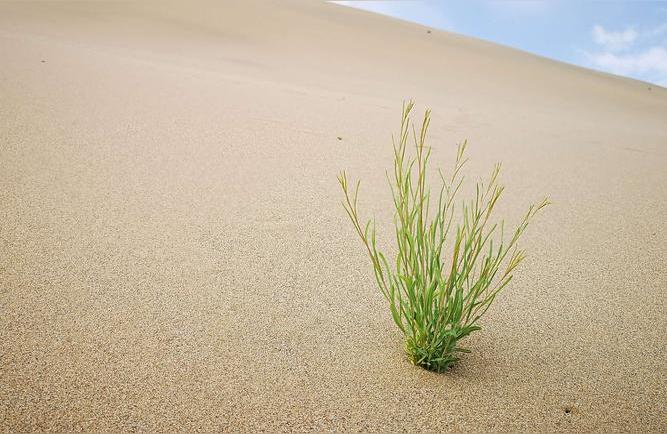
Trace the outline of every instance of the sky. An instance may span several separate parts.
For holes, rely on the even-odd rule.
[[[479,38],[584,67],[641,80],[667,87],[667,1],[640,1],[636,0],[616,1],[572,0],[383,0],[368,1],[358,0],[335,2],[419,23],[434,28],[441,29]]]

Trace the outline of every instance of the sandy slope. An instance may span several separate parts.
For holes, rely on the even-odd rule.
[[[308,1],[245,1],[168,3],[0,3],[0,430],[346,429],[511,430],[667,430],[666,290],[667,282],[667,90],[556,63],[513,50],[334,5]],[[472,352],[448,375],[431,374],[408,364],[380,293],[375,288],[364,253],[343,213],[335,177],[341,167],[364,179],[361,207],[387,225],[392,220],[383,170],[391,164],[390,133],[396,129],[402,99],[410,97],[433,108],[432,135],[435,163],[450,165],[456,141],[471,139],[471,176],[483,175],[497,159],[504,162],[507,193],[501,210],[514,220],[529,202],[549,194],[555,203],[528,232],[524,243],[531,255],[512,286],[488,313],[483,332],[467,340]]]

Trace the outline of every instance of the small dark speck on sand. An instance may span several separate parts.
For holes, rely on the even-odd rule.
[[[569,406],[568,406],[564,408],[564,412],[567,416],[568,415],[572,414],[573,408]]]
[[[432,32],[429,28],[429,30],[427,30],[428,35],[429,34]]]
[[[46,63],[46,61],[45,60],[41,60],[41,63]]]
[[[338,136],[337,135],[337,140],[342,141],[342,137]]]
[[[648,90],[651,91],[652,89],[651,85],[650,87],[649,85]]]

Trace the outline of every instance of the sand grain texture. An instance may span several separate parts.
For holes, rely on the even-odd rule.
[[[364,430],[666,430],[667,148],[667,89],[576,68],[487,43],[334,5],[307,1],[254,1],[0,3],[0,430]],[[470,177],[486,174],[495,161],[504,161],[506,193],[500,212],[515,220],[530,202],[549,194],[554,203],[525,234],[529,257],[520,273],[484,319],[484,331],[466,341],[471,351],[451,373],[435,375],[407,364],[384,300],[374,286],[369,263],[342,210],[336,175],[342,167],[363,180],[360,207],[388,228],[392,213],[383,171],[391,165],[390,133],[398,127],[401,100],[411,97],[433,109],[431,140],[435,164],[449,167],[457,141],[470,139]]]

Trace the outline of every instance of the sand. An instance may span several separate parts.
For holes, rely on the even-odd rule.
[[[182,2],[0,2],[0,431],[195,430],[505,430],[667,430],[667,306],[667,89],[582,69],[492,44],[331,4],[308,1],[210,1]],[[530,255],[513,282],[483,319],[483,330],[465,341],[471,350],[451,372],[440,375],[409,365],[402,352],[402,342],[372,277],[370,265],[341,207],[336,175],[341,168],[362,179],[360,207],[364,216],[376,216],[382,231],[390,229],[392,212],[384,171],[392,162],[390,134],[398,128],[401,101],[407,97],[433,109],[431,139],[434,165],[450,167],[457,142],[470,140],[469,178],[485,175],[495,161],[503,161],[506,192],[499,212],[514,221],[530,203],[548,194],[554,203],[530,227],[523,242]]]

